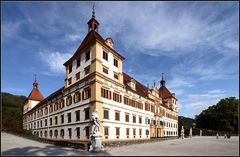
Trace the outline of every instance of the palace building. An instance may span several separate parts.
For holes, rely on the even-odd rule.
[[[88,33],[72,57],[64,63],[66,70],[66,77],[64,81],[64,86],[45,98],[42,95],[38,88],[38,84],[36,80],[33,84],[33,89],[24,103],[23,118],[23,129],[30,130],[36,135],[41,138],[57,140],[68,140],[89,141],[92,122],[91,115],[93,111],[97,110],[100,118],[100,131],[102,135],[103,141],[118,140],[132,140],[147,139],[155,137],[178,136],[178,108],[176,95],[168,90],[163,75],[160,84],[160,88],[157,88],[155,81],[151,88],[147,87],[139,82],[135,79],[122,71],[124,57],[114,49],[114,41],[110,38],[104,39],[98,32],[100,23],[96,20],[94,10],[91,18],[88,22]]]

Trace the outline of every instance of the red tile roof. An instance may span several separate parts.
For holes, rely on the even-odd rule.
[[[74,54],[69,60],[64,63],[65,66],[68,62],[69,62],[82,50],[88,46],[89,46],[92,41],[97,40],[105,46],[112,50],[116,55],[123,59],[125,59],[125,58],[109,46],[105,43],[105,41],[100,34],[99,35],[96,31],[92,30],[89,32],[88,33],[82,42],[79,47]]]
[[[124,84],[125,85],[127,90],[131,91],[145,98],[148,97],[148,88],[142,84],[138,82],[138,81],[134,79],[136,82],[136,86],[135,84],[136,91],[134,90],[130,87],[129,86],[127,83],[131,81],[132,77],[127,74],[123,72],[123,76]]]
[[[33,88],[31,92],[28,97],[28,99],[32,100],[41,101],[44,99],[44,98],[41,93],[38,89],[39,88]]]
[[[173,96],[169,90],[164,86],[161,86],[159,89],[159,96],[163,98],[164,99],[173,97]]]

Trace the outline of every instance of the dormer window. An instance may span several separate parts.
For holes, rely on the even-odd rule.
[[[133,79],[132,78],[130,82],[128,82],[128,86],[129,86],[134,90],[136,90],[136,81]]]

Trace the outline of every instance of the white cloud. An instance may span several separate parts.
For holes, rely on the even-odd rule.
[[[53,73],[54,74],[64,74],[65,72],[65,68],[63,64],[73,55],[69,53],[52,52],[39,52],[40,58],[43,61],[41,62],[45,62],[50,69],[50,72],[52,72],[47,74],[49,74]]]
[[[192,94],[186,95],[186,99],[182,99],[181,101],[182,107],[181,113],[190,117],[195,118],[192,116],[200,114],[200,112],[210,106],[214,105],[221,99],[225,97],[227,97],[226,92],[226,91],[219,89],[214,89],[216,90],[212,90],[205,93],[199,94]]]

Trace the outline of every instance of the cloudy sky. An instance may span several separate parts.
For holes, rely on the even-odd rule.
[[[104,38],[112,37],[114,41],[114,49],[126,58],[123,64],[123,70],[127,73],[146,85],[152,86],[155,79],[159,87],[162,72],[164,76],[167,85],[171,92],[175,92],[179,101],[180,110],[178,115],[193,117],[209,106],[214,104],[222,98],[239,95],[239,68],[239,6],[237,2],[95,2],[96,17],[100,24],[99,32]],[[37,74],[37,78],[41,92],[46,97],[64,85],[65,71],[63,64],[76,50],[87,33],[87,23],[91,16],[93,2],[3,2],[2,11],[2,91],[14,94],[28,96],[32,88],[32,84],[34,80],[34,74]]]

